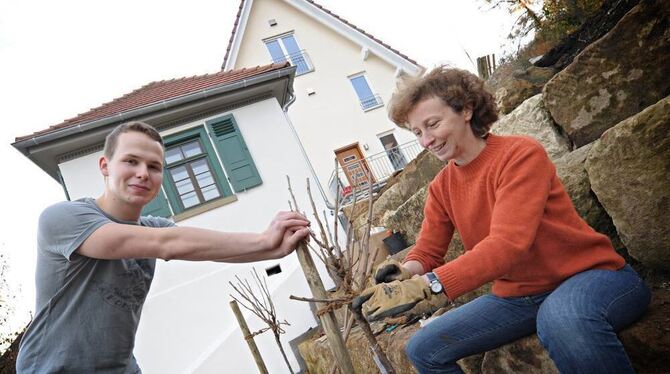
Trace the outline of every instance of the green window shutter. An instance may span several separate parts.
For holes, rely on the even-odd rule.
[[[208,121],[207,125],[210,131],[210,135],[218,151],[230,182],[236,192],[240,192],[247,189],[261,184],[262,181],[242,136],[232,116],[229,116],[224,118]]]
[[[164,196],[163,192],[159,190],[159,192],[156,197],[143,208],[141,212],[141,216],[148,216],[148,215],[168,218],[172,215],[166,198]]]

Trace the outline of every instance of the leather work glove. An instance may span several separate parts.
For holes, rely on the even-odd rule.
[[[400,281],[412,278],[412,273],[405,269],[401,263],[391,258],[389,258],[378,265],[375,270],[374,277],[374,283],[377,284],[383,283],[387,283],[398,280]]]
[[[362,309],[363,314],[368,321],[373,321],[398,314],[412,309],[418,302],[431,296],[431,292],[428,285],[421,276],[417,275],[410,279],[402,281],[395,281],[388,283],[383,283],[375,285],[366,289],[357,297],[352,302],[353,309]]]

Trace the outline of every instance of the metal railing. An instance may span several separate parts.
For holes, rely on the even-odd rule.
[[[283,58],[274,59],[274,63],[280,63],[288,61],[291,65],[296,66],[296,75],[304,74],[313,71],[313,66],[311,60],[305,50],[301,50],[292,54],[284,55]]]
[[[357,188],[355,188],[358,198],[367,196],[368,192],[367,183],[372,182],[372,188],[374,193],[385,185],[388,178],[398,171],[403,169],[407,163],[414,159],[423,150],[416,139],[370,156],[361,160],[360,159],[346,164],[347,169],[354,169],[365,170],[371,177],[364,176],[355,180]],[[338,182],[341,202],[341,206],[348,204],[353,200],[354,187],[350,182],[351,175],[347,176],[341,164],[338,168],[332,172],[328,184],[331,197],[335,198]]]
[[[381,98],[378,94],[374,94],[374,95],[366,98],[360,99],[360,103],[361,107],[364,111],[378,107],[383,105],[383,102]]]

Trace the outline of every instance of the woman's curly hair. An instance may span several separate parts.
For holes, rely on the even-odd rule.
[[[425,75],[417,77],[404,78],[398,82],[396,91],[391,98],[389,106],[389,118],[400,127],[408,128],[408,115],[420,101],[433,97],[439,97],[443,102],[451,107],[455,112],[460,113],[465,108],[471,108],[472,112],[471,127],[474,134],[479,137],[485,136],[494,122],[498,119],[498,111],[493,95],[484,89],[484,81],[468,71],[442,65],[435,68]]]

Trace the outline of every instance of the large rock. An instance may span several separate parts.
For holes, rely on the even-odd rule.
[[[585,164],[593,190],[607,212],[611,216],[620,238],[627,248],[630,255],[647,266],[658,269],[670,269],[670,225],[668,225],[668,214],[670,207],[670,96],[662,100],[638,114],[620,123],[606,132],[593,146],[589,153]]]
[[[417,373],[406,356],[404,348],[407,341],[419,327],[417,323],[403,328],[397,328],[392,331],[377,335],[377,340],[391,362],[397,373]],[[306,341],[299,345],[299,351],[304,360],[310,374],[329,374],[334,362],[333,356],[325,335],[319,338]],[[354,326],[346,343],[356,373],[380,373],[372,357],[369,345],[360,328]],[[373,331],[379,328],[380,324],[372,324]]]
[[[444,166],[445,164],[430,153],[424,150],[412,161],[408,163],[402,171],[388,180],[386,186],[382,189],[374,202],[372,216],[372,222],[373,226],[379,226],[383,225],[382,220],[383,216],[389,211],[393,211],[403,204],[415,194],[418,188],[427,185]],[[345,214],[353,223],[355,228],[361,228],[367,221],[367,201],[358,202],[354,212],[351,206],[345,208]]]
[[[649,309],[642,319],[620,333],[619,337],[623,344],[637,373],[640,374],[667,373],[670,365],[670,285],[667,281],[650,285],[652,290],[652,300]]]
[[[590,182],[584,164],[593,143],[592,143],[567,154],[555,161],[557,173],[573,203],[579,215],[592,227],[599,232],[608,235],[612,241],[613,245],[619,250],[623,250],[623,245],[618,236],[612,220],[599,202],[596,196],[591,189]]]
[[[570,145],[568,141],[559,131],[556,127],[552,119],[543,102],[541,93],[526,100],[513,111],[499,119],[492,127],[491,132],[500,135],[527,135],[533,137],[542,144],[552,160],[556,159],[570,151]]]
[[[544,92],[545,102],[555,121],[563,128],[575,145],[579,147],[595,140],[606,130],[626,118],[653,104],[670,93],[670,3],[663,0],[654,0],[641,2],[623,17],[616,26],[600,39],[587,47],[569,66],[555,76],[545,85]]]
[[[414,244],[418,236],[424,216],[423,211],[427,195],[428,186],[424,185],[410,198],[394,210],[390,210],[386,212],[381,220],[382,225],[387,228],[402,233],[409,244]]]
[[[535,334],[533,335],[526,337],[491,351],[485,353],[482,363],[481,372],[485,374],[512,373],[537,374],[556,374],[560,373]]]
[[[504,78],[487,81],[487,86],[493,93],[499,110],[501,114],[506,114],[511,112],[527,99],[541,92],[544,85],[556,72],[554,69],[531,66],[527,66],[504,75]],[[506,69],[505,67],[500,69]]]

